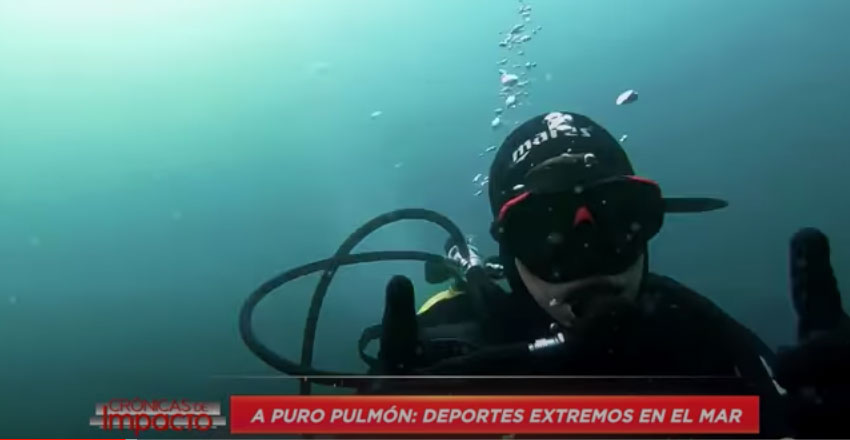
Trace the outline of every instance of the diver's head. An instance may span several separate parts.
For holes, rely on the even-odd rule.
[[[589,300],[605,297],[636,298],[647,269],[646,243],[659,231],[663,222],[664,204],[659,186],[652,181],[634,176],[632,165],[620,145],[605,129],[586,117],[575,113],[556,112],[535,117],[521,125],[510,134],[500,148],[491,167],[489,196],[494,220],[491,232],[500,245],[500,255],[513,291],[527,291],[538,305],[563,324],[570,325]]]

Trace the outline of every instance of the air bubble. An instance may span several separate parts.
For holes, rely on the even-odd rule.
[[[583,186],[579,185],[577,185],[574,187],[574,191],[576,194],[580,194],[582,193],[584,189]]]
[[[562,234],[557,232],[554,232],[547,235],[547,242],[550,244],[557,245],[561,244],[564,242],[564,238]]]
[[[633,222],[630,226],[630,227],[633,232],[637,232],[641,230],[642,228],[642,227],[639,223],[635,222]]]
[[[510,74],[506,72],[501,73],[500,81],[503,86],[505,86],[510,87],[514,85],[519,81],[519,77],[518,76],[514,74]]]
[[[584,248],[587,249],[589,248],[589,243],[584,243]]]
[[[627,104],[632,103],[638,100],[638,93],[633,90],[628,90],[623,92],[616,98],[615,103],[619,106]]]
[[[603,205],[607,205],[607,200],[602,200],[601,203]]]

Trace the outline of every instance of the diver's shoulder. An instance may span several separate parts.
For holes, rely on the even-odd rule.
[[[748,343],[759,346],[760,350],[764,348],[764,344],[749,328],[733,317],[708,297],[690,288],[670,277],[650,273],[646,284],[644,306],[650,308],[658,315],[663,315],[667,318],[685,321],[691,326],[702,327],[717,335],[724,334],[728,337],[736,339],[741,343]]]
[[[652,272],[646,274],[646,280],[645,284],[648,289],[656,288],[660,288],[674,290],[690,290],[694,293],[694,292],[683,284],[671,277]]]
[[[651,311],[652,315],[661,316],[675,321],[683,320],[697,326],[709,325],[713,327],[720,325],[727,327],[737,327],[741,324],[708,297],[687,286],[671,277],[649,273],[642,294],[644,308]]]
[[[689,306],[713,310],[721,311],[723,310],[707,297],[701,294],[695,290],[670,277],[654,273],[648,273],[644,289],[644,296],[646,300],[658,303],[666,303],[674,305]]]

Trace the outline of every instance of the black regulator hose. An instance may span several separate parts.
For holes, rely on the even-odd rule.
[[[310,382],[327,385],[350,387],[359,385],[354,381],[331,377],[324,378],[320,376],[344,376],[344,374],[314,369],[312,365],[315,337],[320,310],[331,280],[340,266],[369,262],[399,260],[414,260],[441,263],[445,260],[445,256],[415,251],[388,251],[350,254],[351,250],[371,233],[383,226],[402,220],[424,220],[439,225],[448,232],[454,242],[460,246],[460,252],[464,258],[470,258],[468,245],[460,229],[446,217],[436,212],[424,209],[402,209],[377,216],[359,228],[344,241],[333,257],[303,265],[287,271],[264,283],[247,298],[240,312],[239,328],[244,343],[259,358],[272,367],[286,374],[297,376],[303,376],[307,379],[301,382],[300,394],[310,394]],[[273,291],[288,282],[303,276],[320,270],[324,271],[312,298],[306,322],[300,364],[285,358],[259,341],[253,331],[252,322],[253,312],[258,303]]]

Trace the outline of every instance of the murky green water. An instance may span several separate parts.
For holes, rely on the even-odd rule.
[[[840,283],[850,254],[846,184],[850,51],[845,22],[850,6],[845,0],[530,0],[533,27],[543,26],[507,64],[507,70],[527,71],[528,95],[504,115],[501,129],[490,129],[495,107],[502,105],[497,64],[507,53],[497,44],[520,19],[517,0],[370,1],[88,1],[0,0],[0,436],[99,436],[86,425],[96,402],[116,397],[172,397],[219,401],[234,393],[286,393],[296,389],[292,381],[217,380],[214,375],[272,373],[242,346],[235,322],[242,299],[259,283],[288,267],[329,256],[353,228],[382,212],[402,207],[426,207],[449,215],[487,251],[496,251],[487,234],[489,211],[471,178],[489,167],[486,147],[498,143],[514,122],[552,109],[587,113],[617,135],[629,134],[625,145],[640,173],[660,181],[667,194],[720,196],[731,201],[730,209],[709,215],[671,218],[653,245],[652,267],[703,292],[774,345],[791,342],[795,324],[787,297],[787,239],[799,226],[816,225],[831,235]],[[342,269],[330,292],[319,329],[316,365],[328,368],[363,369],[354,352],[360,329],[380,319],[383,284],[393,273],[405,273],[416,281],[421,302],[435,287],[425,285],[419,263],[388,263]],[[310,291],[316,278],[296,281],[258,311],[257,328],[286,354],[297,355]],[[393,225],[370,239],[361,249],[441,250],[444,234],[428,224]],[[628,107],[613,105],[618,93],[633,87],[641,99]]]

